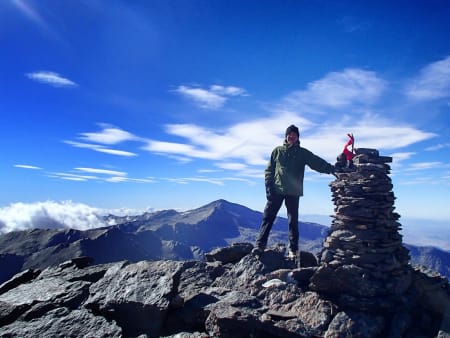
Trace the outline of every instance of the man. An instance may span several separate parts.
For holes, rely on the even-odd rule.
[[[298,225],[298,217],[299,199],[303,194],[303,184],[305,165],[318,172],[330,174],[334,172],[334,166],[300,146],[299,137],[299,129],[294,125],[290,125],[286,131],[284,144],[275,148],[272,152],[270,160],[265,171],[265,181],[267,202],[265,206],[264,213],[259,235],[256,241],[255,247],[252,252],[256,255],[261,254],[266,247],[270,231],[284,200],[287,211],[288,221],[289,227],[289,258],[293,258],[297,257],[299,236]]]

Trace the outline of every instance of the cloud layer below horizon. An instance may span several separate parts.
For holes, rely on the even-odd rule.
[[[101,217],[101,212],[99,209],[90,207],[84,204],[67,201],[62,202],[46,201],[47,202],[25,203],[14,203],[6,207],[0,208],[0,234],[18,230],[27,230],[36,228],[47,229],[71,228],[81,230],[86,230],[100,227],[108,225]]]

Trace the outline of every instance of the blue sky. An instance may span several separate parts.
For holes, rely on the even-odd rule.
[[[5,0],[0,2],[0,122],[1,151],[0,206],[5,214],[8,208],[52,201],[57,204],[72,203],[103,209],[191,209],[221,198],[262,211],[265,202],[263,172],[272,149],[282,143],[286,127],[293,123],[300,127],[302,145],[332,163],[342,150],[349,131],[355,134],[357,147],[378,148],[382,155],[393,156],[392,173],[397,210],[404,217],[449,221],[450,214],[450,3],[446,1],[205,1],[160,0],[146,1],[49,1]],[[333,211],[328,184],[334,177],[307,171],[300,214],[331,215]]]

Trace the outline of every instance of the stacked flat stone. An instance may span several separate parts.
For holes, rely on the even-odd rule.
[[[399,232],[401,225],[398,221],[400,216],[394,210],[394,194],[392,190],[393,186],[389,176],[391,157],[380,156],[378,151],[374,149],[357,149],[352,167],[342,169],[336,173],[337,179],[330,183],[335,210],[329,234],[324,242],[320,260],[321,264],[334,271],[330,276],[348,278],[350,280],[341,283],[350,283],[351,287],[341,286],[340,291],[346,292],[352,297],[373,297],[399,295],[410,286],[409,251],[402,246],[402,237]]]

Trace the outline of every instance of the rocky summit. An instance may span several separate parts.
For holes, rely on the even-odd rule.
[[[42,270],[26,270],[0,286],[0,337],[224,337],[449,337],[448,312],[449,307],[448,280],[410,268],[411,283],[403,295],[403,304],[391,308],[373,307],[368,312],[365,308],[347,307],[333,290],[343,281],[340,274],[328,279],[324,279],[315,256],[306,252],[300,254],[305,266],[299,269],[294,261],[286,259],[285,246],[269,248],[259,258],[251,254],[252,245],[248,243],[238,243],[217,249],[206,255],[206,261],[145,261],[130,263],[125,261],[98,265],[90,265],[91,260],[85,256]],[[360,288],[361,278],[353,274],[353,279],[344,280],[356,288]],[[311,282],[317,273],[322,275],[321,291]],[[381,300],[371,297],[374,303]]]
[[[286,258],[286,247],[280,244],[269,248],[260,255],[251,254],[253,247],[251,243],[238,243],[215,249],[206,254],[203,260],[180,261],[166,260],[130,262],[126,261],[93,265],[91,257],[80,257],[43,269],[30,269],[20,272],[0,286],[0,337],[263,337],[324,337],[328,338],[381,337],[450,337],[450,292],[448,280],[441,275],[411,266],[408,251],[403,246],[400,234],[399,215],[394,212],[394,197],[389,176],[389,157],[379,156],[378,151],[371,149],[359,149],[351,167],[342,167],[336,174],[337,179],[330,184],[335,208],[332,225],[318,257],[302,250],[295,261]]]

